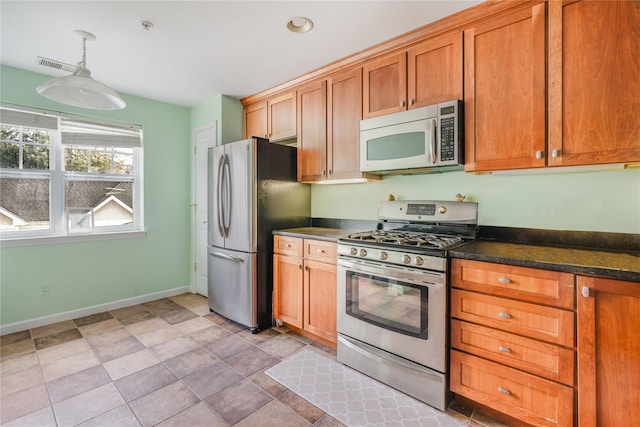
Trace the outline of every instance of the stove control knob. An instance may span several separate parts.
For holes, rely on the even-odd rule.
[[[411,260],[411,257],[408,255],[403,255],[402,260],[403,263],[406,264],[410,264]]]
[[[415,265],[420,266],[424,265],[423,264],[423,258],[419,256],[416,256],[415,261]]]
[[[366,257],[367,255],[367,251],[364,249],[360,249],[360,257]]]
[[[386,252],[382,251],[380,253],[380,260],[384,261],[388,259],[388,254]]]
[[[440,206],[439,211],[439,213],[443,214],[447,212],[447,208],[444,206]]]
[[[351,249],[350,247],[350,255],[355,256],[356,256],[358,252],[357,248],[352,247]]]

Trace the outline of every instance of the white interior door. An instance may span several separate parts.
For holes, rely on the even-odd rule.
[[[215,122],[196,128],[193,133],[194,149],[194,187],[194,236],[193,240],[194,244],[193,251],[194,264],[193,287],[195,292],[204,296],[208,296],[207,287],[207,256],[208,234],[208,195],[209,191],[208,174],[208,148],[216,146],[216,124]]]

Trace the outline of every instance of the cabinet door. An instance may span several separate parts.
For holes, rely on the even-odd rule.
[[[640,341],[637,334],[640,329],[640,283],[636,283],[596,278],[577,277],[577,320],[578,382],[578,422],[580,427],[611,427],[636,425],[640,407]]]
[[[299,133],[297,154],[298,158],[298,181],[317,181],[326,179],[328,173],[326,161],[327,134],[326,129],[327,125],[326,112],[326,81],[322,80],[308,84],[297,91],[298,113],[297,111]]]
[[[640,61],[640,3],[636,1],[580,1],[576,2],[549,2],[549,135],[550,165],[582,165],[640,161]]]
[[[363,118],[369,118],[400,111],[406,110],[406,84],[407,80],[406,71],[406,51],[399,54],[394,54],[370,61],[364,64],[363,69]]]
[[[544,156],[545,148],[545,3],[540,3],[481,23],[465,31],[465,168],[466,172],[542,167],[546,164]]]
[[[409,49],[407,53],[408,93],[408,108],[415,108],[456,99],[463,100],[463,83],[462,32],[457,33],[437,38],[423,42]]]
[[[361,178],[359,154],[359,128],[362,115],[362,69],[358,68],[330,76],[327,81],[328,101],[327,127],[328,131],[327,154],[329,173],[330,178],[336,179]]]
[[[267,119],[267,101],[260,101],[244,107],[244,137],[249,138],[253,136],[264,138],[268,138]]]
[[[302,328],[303,322],[303,272],[302,268],[303,260],[299,258],[278,255],[274,255],[273,276],[273,290],[274,318],[279,319],[298,328]]]
[[[268,103],[268,113],[267,117],[269,138],[272,142],[296,137],[296,93],[293,91],[275,97],[270,99]]]
[[[335,265],[319,262],[309,260],[305,260],[304,283],[304,329],[311,333],[334,343],[337,341],[336,322],[337,311],[336,304],[337,291],[336,288],[336,280],[337,270]]]

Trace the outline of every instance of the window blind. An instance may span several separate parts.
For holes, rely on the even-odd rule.
[[[33,113],[2,108],[0,111],[0,123],[7,125],[19,126],[23,127],[56,130],[58,129],[58,118],[54,116]]]
[[[61,141],[63,145],[93,146],[106,146],[128,148],[132,148],[141,147],[141,130],[133,127],[128,128],[104,125],[61,119],[60,125],[61,137]]]

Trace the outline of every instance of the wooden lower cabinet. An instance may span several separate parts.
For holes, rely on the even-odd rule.
[[[334,346],[337,341],[336,318],[336,258],[336,244],[332,242],[275,235],[274,240],[274,292],[273,296],[274,306],[274,317],[287,325],[295,328],[301,333],[312,338],[318,338],[322,343]]]
[[[509,426],[515,420],[523,425],[546,426],[572,426],[574,422],[575,368],[575,276],[571,274],[478,261],[453,259],[451,263],[451,330],[450,385],[451,391],[483,407],[495,411],[509,419]]]
[[[452,350],[450,372],[451,390],[464,396],[532,425],[541,426],[573,426],[573,415],[574,391],[572,387],[568,387],[497,363],[457,351]]]
[[[579,276],[577,280],[577,323],[578,379],[578,426],[583,427],[613,427],[638,425],[640,413],[640,283]]]

